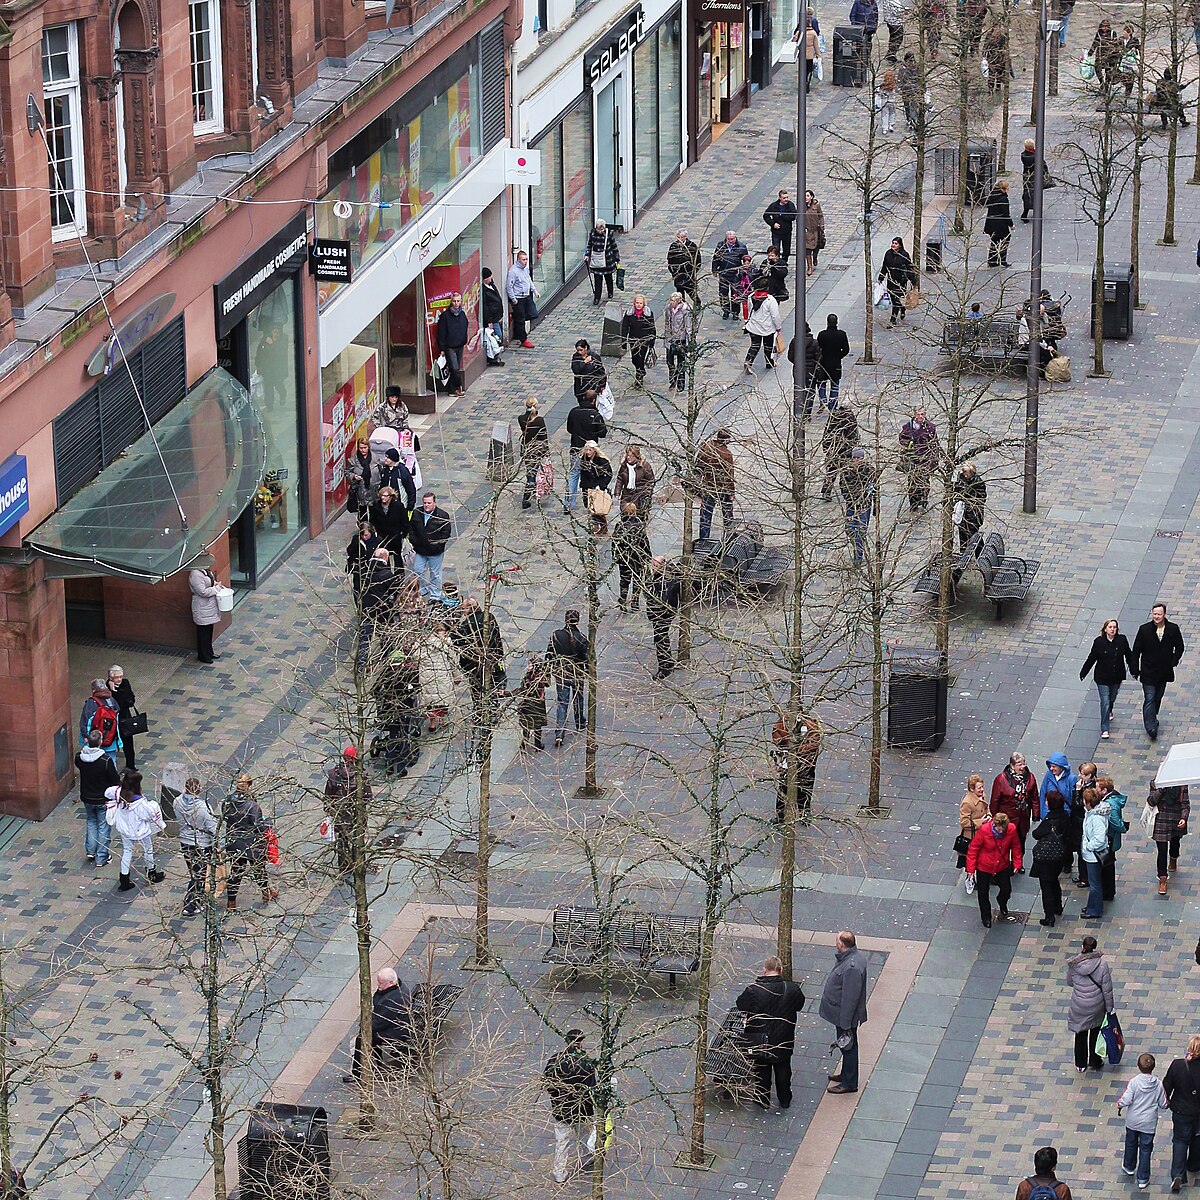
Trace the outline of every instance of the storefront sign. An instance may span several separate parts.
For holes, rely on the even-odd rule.
[[[86,365],[86,373],[92,377],[108,376],[123,356],[128,357],[157,330],[173,307],[176,297],[174,293],[166,293],[147,303],[119,323],[112,334],[96,351]]]
[[[745,7],[744,0],[697,0],[695,15],[698,20],[731,23],[745,23]]]
[[[537,149],[519,149],[511,148],[506,151],[506,183],[510,185],[528,185],[537,186],[541,184],[541,151]]]
[[[0,534],[5,533],[17,523],[29,510],[28,480],[26,459],[23,455],[13,454],[0,467]]]
[[[282,229],[238,265],[236,269],[215,285],[216,335],[221,338],[234,327],[289,275],[302,267],[307,257],[307,215],[301,212]]]
[[[622,58],[629,54],[642,40],[644,33],[644,12],[640,4],[620,21],[612,31],[585,54],[583,60],[584,88],[591,87],[612,67]]]
[[[406,252],[405,256],[406,262],[411,262],[415,255],[418,262],[423,261],[431,253],[430,248],[445,230],[446,208],[441,206],[420,222],[414,233],[407,236],[404,243]]]
[[[352,264],[349,241],[342,241],[317,238],[312,243],[309,262],[312,275],[318,280],[350,283],[352,276]]]

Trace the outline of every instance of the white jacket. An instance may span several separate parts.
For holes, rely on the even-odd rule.
[[[751,310],[750,316],[744,327],[746,333],[764,337],[773,336],[782,329],[782,321],[778,302],[774,297],[768,295],[755,311],[753,306],[754,302],[753,297],[750,302]]]
[[[137,797],[132,803],[125,805],[119,804],[120,786],[106,789],[105,795],[107,802],[106,819],[124,841],[139,841],[150,837],[165,827],[159,803],[142,796]]]

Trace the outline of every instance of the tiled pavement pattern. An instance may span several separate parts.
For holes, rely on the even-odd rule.
[[[1072,675],[1100,618],[1116,611],[1134,627],[1160,588],[1187,633],[1194,628],[1197,361],[1188,250],[1143,246],[1148,312],[1139,315],[1135,346],[1108,345],[1112,380],[1083,380],[1084,342],[1072,333],[1077,383],[1045,400],[1042,426],[1070,433],[1043,445],[1039,516],[1021,518],[1018,476],[1007,454],[983,459],[994,523],[1005,527],[1013,550],[1044,560],[1036,596],[998,624],[970,587],[957,612],[951,738],[938,756],[886,755],[885,780],[894,819],[857,835],[816,830],[803,863],[821,871],[801,898],[802,924],[930,939],[931,947],[885,1058],[859,1097],[848,1137],[822,1195],[960,1196],[986,1178],[996,1191],[1023,1175],[1059,1097],[1016,1105],[1014,1071],[1003,1084],[1004,1105],[972,1101],[1001,1091],[975,1074],[1002,1061],[1020,1069],[1043,1044],[1063,1059],[1065,998],[1059,985],[1072,921],[1047,940],[1042,930],[996,929],[983,941],[971,903],[957,891],[947,853],[962,779],[973,769],[992,775],[1018,743],[1035,763],[1062,744],[1086,754],[1095,746],[1093,693]],[[164,1118],[128,1154],[107,1151],[46,1193],[185,1196],[204,1170],[194,1125],[178,1133],[200,1102],[195,1086],[174,1087],[178,1062],[79,945],[143,990],[176,952],[145,893],[130,903],[112,894],[112,877],[80,878],[77,815],[66,804],[50,821],[17,837],[3,865],[7,937],[33,934],[76,955],[76,977],[51,989],[46,1011],[69,1012],[72,989],[86,988],[88,1006],[76,1032],[101,1055],[94,1072],[44,1080],[21,1115],[36,1127],[62,1094],[101,1084],[114,1102],[158,1104]],[[153,693],[124,659],[156,722],[142,755],[152,771],[183,753],[225,779],[244,761],[277,783],[280,819],[298,856],[315,823],[315,800],[284,787],[286,779],[311,787],[335,740],[309,723],[323,712],[319,681],[336,656],[320,635],[340,603],[343,524],[334,535],[300,549],[263,589],[242,603],[214,670],[183,664]],[[479,571],[463,514],[477,513],[490,495],[480,472],[492,421],[512,418],[526,394],[539,394],[555,430],[568,410],[565,363],[580,331],[598,339],[598,315],[580,288],[537,328],[535,352],[514,352],[429,429],[422,466],[461,517],[453,564],[467,585]],[[784,75],[622,242],[632,288],[645,287],[659,308],[665,296],[659,262],[675,228],[684,222],[710,244],[727,224],[758,234],[760,210],[791,170],[771,163],[775,127],[793,105]],[[278,993],[303,974],[285,1020],[269,1015],[258,1065],[244,1076],[246,1104],[258,1096],[353,969],[344,900],[324,900],[324,882],[289,880],[288,905],[306,933],[273,982]],[[1191,958],[1187,934],[1174,941],[1133,845],[1125,855],[1118,979],[1145,979],[1146,997],[1122,989],[1126,1026],[1162,1031],[1153,1048],[1165,1057],[1186,1029],[1162,1022]],[[819,185],[832,243],[809,295],[815,327],[834,302],[856,348],[861,344],[862,277],[853,239],[853,197],[827,181]],[[620,694],[619,682],[646,693],[632,663],[649,657],[647,630],[639,618],[622,618],[601,646],[613,698],[602,702],[602,721],[629,720],[629,741],[658,722],[669,745],[683,713],[653,699],[647,714]],[[542,646],[567,577],[552,555],[530,555],[518,544],[521,587],[506,587],[498,600],[510,645]],[[1050,207],[1047,286],[1074,291],[1076,331],[1083,301],[1089,228],[1075,221],[1070,193],[1060,189]],[[742,338],[733,326],[716,335],[737,349],[708,376],[735,428],[761,430],[781,404],[768,387],[743,397],[736,374]],[[851,811],[863,796],[862,731],[841,732],[822,764],[822,808]],[[1152,764],[1128,687],[1105,761],[1138,802]],[[549,901],[582,881],[563,862],[524,862],[496,879],[495,902]],[[1111,1180],[1095,1149],[1114,1145],[1118,1134],[1082,1113],[1057,1132],[1067,1174]],[[805,1123],[800,1109],[766,1146],[736,1135],[744,1119],[729,1117],[730,1177],[746,1162],[773,1160],[765,1182],[779,1179]],[[507,733],[498,746],[499,804],[519,814],[526,806],[527,778]],[[437,757],[416,792],[440,793],[455,814],[466,812],[456,757]],[[573,749],[530,768],[538,789],[556,797],[579,780]],[[877,330],[883,380],[923,349],[920,335]],[[1163,744],[1186,735],[1194,691],[1186,673],[1167,699]],[[644,400],[621,394],[618,418],[654,446],[656,418]],[[861,123],[843,95],[826,88],[815,96],[815,121]],[[893,612],[898,637],[910,643],[930,637],[921,614],[906,604]],[[539,536],[511,499],[504,538],[531,544]],[[156,1003],[194,1019],[180,988],[164,974]],[[669,551],[678,536],[677,507],[655,519],[655,544]],[[722,1190],[727,1175],[670,1178],[671,1190]],[[377,924],[404,902],[404,883],[375,906]],[[627,778],[625,756],[613,748],[604,760],[607,779]],[[1147,206],[1162,205],[1158,166],[1148,171]],[[694,912],[696,898],[678,879],[671,888],[680,907]],[[1186,874],[1166,907],[1174,915],[1190,895]],[[1138,955],[1162,943],[1154,970],[1138,970]],[[167,908],[177,903],[179,871],[172,865],[171,891],[158,893]],[[1012,261],[1027,258],[1027,230],[1018,226]],[[764,897],[745,908],[769,923],[772,904]],[[1016,1010],[1022,993],[1036,989],[1042,1003]],[[725,1117],[713,1110],[713,1136],[726,1137]],[[856,388],[866,396],[874,381],[858,370]],[[902,405],[908,387],[892,385],[891,404]],[[1000,1032],[1022,1032],[1000,1051]],[[1039,946],[1060,949],[1043,964]]]

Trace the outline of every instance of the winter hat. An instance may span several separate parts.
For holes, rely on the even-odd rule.
[[[395,448],[389,448],[385,454],[385,458],[392,463],[400,463],[400,456],[399,451]]]
[[[862,447],[855,447],[852,451],[851,458],[858,460],[865,459],[866,456],[865,451]]]
[[[481,275],[484,280],[491,279],[493,274],[490,268],[483,267],[481,273]]]
[[[343,752],[343,758],[358,758],[358,751],[356,746],[352,744],[346,746]]]

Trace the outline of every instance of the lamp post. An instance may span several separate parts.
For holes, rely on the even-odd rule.
[[[1024,453],[1023,513],[1036,512],[1037,498],[1037,468],[1040,385],[1040,320],[1042,277],[1045,110],[1047,101],[1047,73],[1048,39],[1058,32],[1047,19],[1047,0],[1040,0],[1037,70],[1037,102],[1035,128],[1035,153],[1032,186],[1032,236],[1026,407]]]

